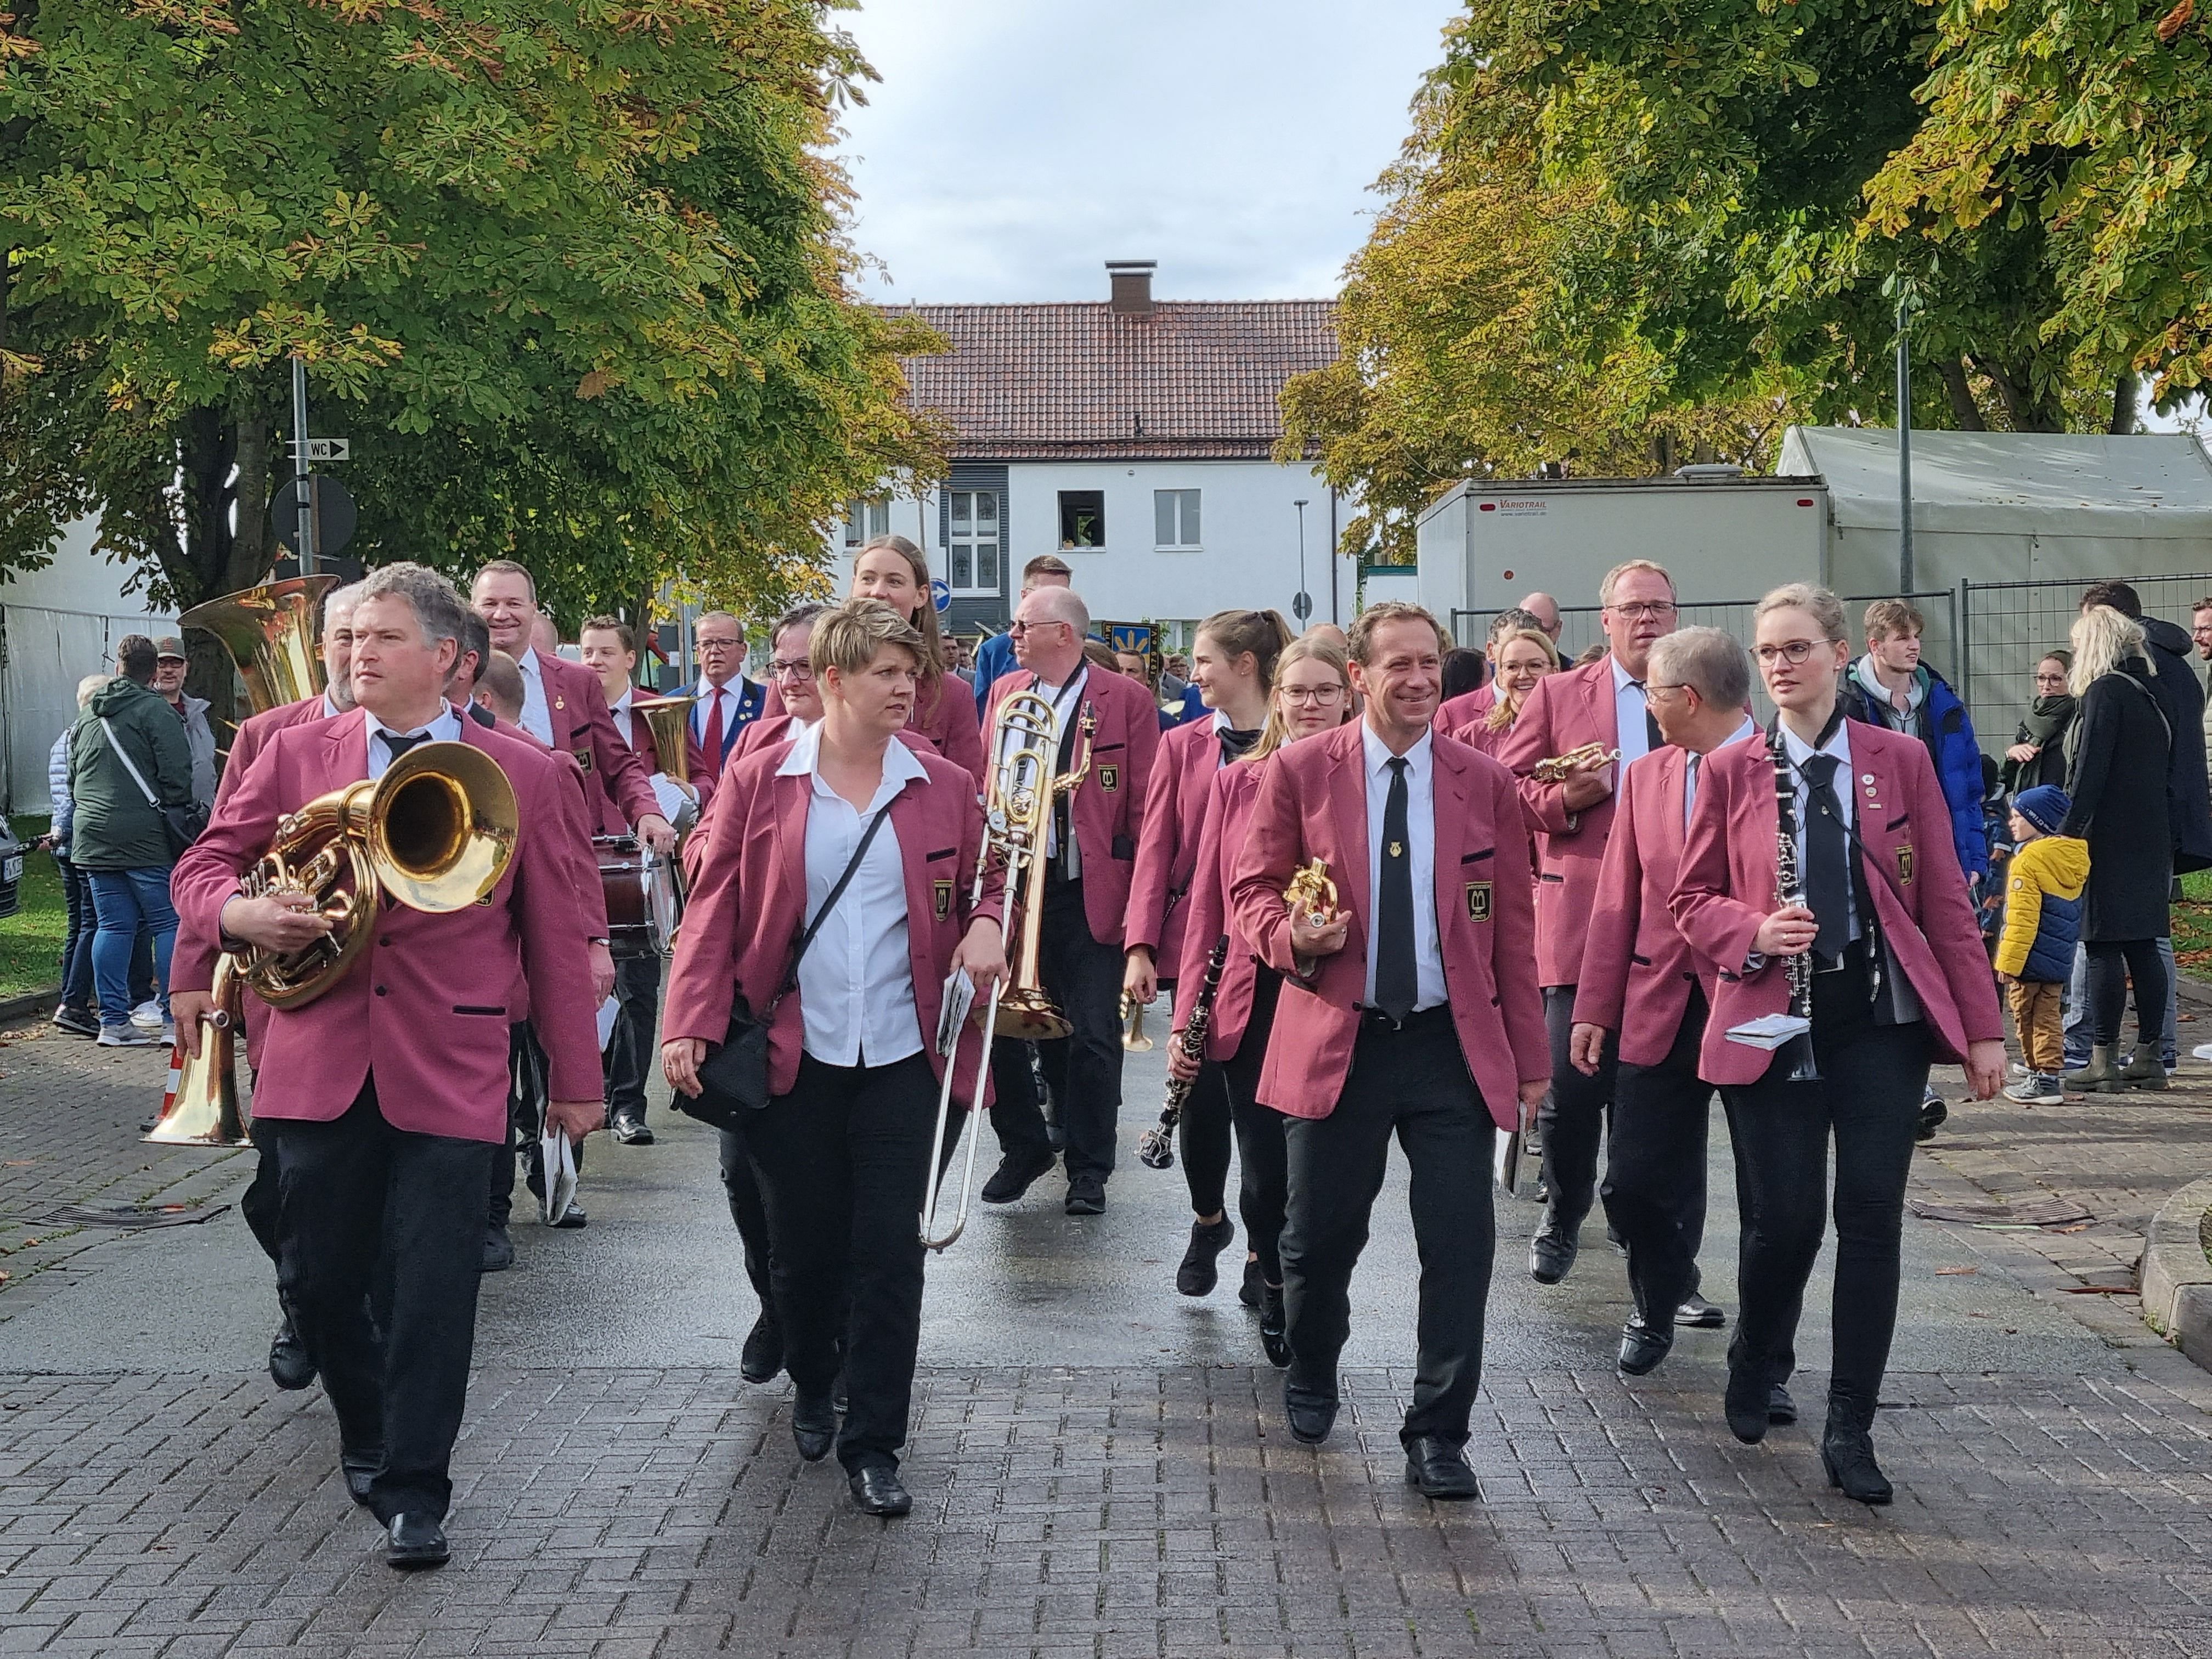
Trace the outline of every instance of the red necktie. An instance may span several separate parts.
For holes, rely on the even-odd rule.
[[[707,768],[709,776],[718,781],[723,760],[721,693],[718,687],[709,692],[710,702],[703,742]]]

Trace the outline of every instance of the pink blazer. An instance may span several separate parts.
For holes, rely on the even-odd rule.
[[[1617,806],[1611,796],[1571,817],[1562,803],[1563,785],[1535,782],[1530,775],[1537,762],[1595,740],[1610,749],[1618,744],[1609,656],[1582,667],[1550,674],[1538,682],[1496,756],[1521,780],[1522,798],[1537,836],[1539,855],[1536,951],[1539,983],[1546,987],[1577,984],[1607,842]]]
[[[536,1003],[556,1099],[598,1100],[603,1092],[578,902],[561,842],[565,784],[553,759],[465,719],[461,739],[494,757],[515,787],[520,827],[513,860],[487,902],[437,915],[387,902],[369,945],[339,986],[302,1009],[270,1012],[252,1109],[268,1118],[331,1121],[346,1112],[373,1072],[383,1116],[400,1130],[497,1143],[506,1135],[512,988],[526,979]],[[279,732],[172,874],[176,905],[207,938],[219,937],[219,916],[243,872],[267,847],[284,812],[368,774],[365,716],[360,711]],[[206,989],[206,983],[176,981],[173,989]]]
[[[598,675],[581,665],[538,653],[554,735],[553,748],[572,753],[587,776],[586,793],[592,797],[594,819],[599,818],[598,803],[603,796],[626,827],[659,810],[649,781],[652,769],[617,735]],[[596,774],[601,788],[595,792],[588,788],[588,777]]]
[[[1234,930],[1228,900],[1265,764],[1236,763],[1218,769],[1210,781],[1193,883],[1182,910],[1188,915],[1176,985],[1172,1030],[1178,1033],[1186,1029],[1196,1004],[1210,951],[1224,933],[1231,935],[1209,1028],[1206,1058],[1221,1062],[1237,1056],[1249,1024],[1261,964],[1249,935]]]
[[[1853,827],[1869,855],[1860,861],[1882,933],[1923,1009],[1942,1059],[1961,1060],[1970,1042],[2002,1037],[2003,1028],[1992,979],[1952,838],[1948,805],[1923,744],[1910,737],[1855,722],[1850,725],[1850,775],[1837,781],[1853,790]],[[1728,1028],[1786,1007],[1789,989],[1778,960],[1743,973],[1759,925],[1777,906],[1777,802],[1771,761],[1764,741],[1747,741],[1717,750],[1705,760],[1670,908],[1689,945],[1717,978],[1701,1054],[1699,1076],[1722,1085],[1756,1082],[1771,1060],[1769,1053],[1725,1040]]]
[[[1370,908],[1367,814],[1360,721],[1280,749],[1265,764],[1231,887],[1231,915],[1263,960],[1287,975],[1296,973],[1284,891],[1295,868],[1317,856],[1324,860],[1352,919],[1346,947],[1322,961],[1311,981],[1286,978],[1260,1085],[1261,1102],[1296,1117],[1328,1116],[1346,1088],[1364,991]],[[1435,900],[1449,1005],[1465,1060],[1495,1123],[1508,1128],[1517,1123],[1519,1084],[1549,1079],[1551,1067],[1539,988],[1532,972],[1534,916],[1524,833],[1512,777],[1494,762],[1446,737],[1434,740]]]
[[[1124,926],[1124,948],[1152,947],[1161,979],[1174,980],[1182,963],[1189,895],[1199,860],[1200,834],[1213,781],[1222,769],[1219,737],[1210,717],[1172,728],[1162,736],[1146,794]],[[1192,969],[1203,969],[1203,951]]]
[[[725,773],[733,770],[739,761],[758,752],[774,750],[781,757],[792,740],[786,717],[780,715],[771,721],[764,718],[749,722],[732,744]],[[700,818],[681,844],[678,855],[687,884],[696,884],[708,842],[709,826],[713,817],[714,797],[703,798]],[[916,753],[933,753],[927,738],[909,727],[897,733],[899,739]]]
[[[1097,713],[1090,772],[1073,796],[1073,818],[1078,839],[1085,912],[1093,938],[1100,944],[1121,945],[1146,802],[1161,738],[1157,703],[1142,683],[1092,668],[1086,681],[1083,703]],[[1004,698],[1036,684],[1034,674],[1018,669],[994,683],[990,693],[992,716]]]
[[[973,696],[964,682],[948,672],[940,678],[933,702],[927,693],[919,690],[906,728],[925,740],[933,751],[963,768],[979,784],[984,771],[984,744]],[[778,683],[771,679],[767,687],[759,718],[751,724],[756,727],[775,726],[780,732],[784,714]],[[744,750],[733,746],[727,763],[734,765]]]
[[[1435,728],[1443,734],[1472,742],[1468,734],[1470,730],[1480,730],[1496,702],[1497,687],[1494,678],[1476,690],[1442,702],[1435,718]]]
[[[620,744],[635,754],[647,777],[649,793],[651,775],[659,769],[658,755],[643,720],[630,710],[627,722],[617,720],[612,707],[609,707],[609,726]],[[708,773],[702,745],[686,723],[686,762],[690,785],[698,792],[702,812],[712,797],[713,780]],[[597,836],[622,836],[629,833],[631,824],[617,808],[605,789],[593,792]],[[634,730],[624,731],[625,723]]]
[[[787,750],[780,744],[726,769],[669,977],[662,1039],[694,1038],[718,1046],[725,1040],[736,995],[757,1015],[774,1003],[808,921],[805,841],[812,780],[776,774]],[[929,775],[927,786],[910,783],[893,799],[888,827],[896,836],[905,875],[915,1001],[926,1049],[941,1084],[945,1067],[933,1042],[954,950],[974,918],[1002,919],[1003,878],[994,866],[978,906],[969,905],[983,830],[982,812],[966,770],[927,750],[916,750]],[[799,992],[794,988],[778,1006],[769,1038],[770,1087],[775,1094],[788,1093],[794,1085],[805,1037]],[[962,1034],[955,1090],[967,1099],[986,1048],[981,1029],[972,1019]]]
[[[1690,987],[1698,981],[1697,963],[1668,908],[1681,861],[1685,836],[1686,750],[1670,744],[1630,764],[1621,781],[1612,832],[1604,854],[1572,1018],[1618,1033],[1620,1059],[1638,1066],[1656,1066],[1668,1058],[1688,1007]],[[1708,1006],[1712,974],[1706,969]]]

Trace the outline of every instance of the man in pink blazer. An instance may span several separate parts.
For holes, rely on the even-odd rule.
[[[337,987],[301,1008],[272,1012],[253,1110],[278,1171],[279,1282],[336,1411],[349,1488],[387,1528],[387,1559],[397,1567],[434,1565],[445,1560],[450,1454],[465,1406],[488,1166],[506,1125],[507,1007],[454,1002],[451,964],[467,961],[494,994],[526,974],[538,1003],[553,1013],[554,1119],[580,1141],[603,1116],[576,901],[556,842],[564,784],[552,761],[465,720],[441,697],[465,626],[462,604],[444,578],[416,564],[383,566],[362,582],[354,618],[354,713],[279,732],[173,872],[176,898],[205,934],[287,951],[306,947],[331,925],[302,894],[243,895],[239,879],[266,849],[283,816],[334,787],[381,775],[395,757],[422,740],[465,742],[493,757],[515,787],[520,825],[510,862],[484,902],[435,915],[386,899],[368,948]],[[182,1041],[195,1049],[210,1002],[204,985],[173,994]],[[368,1292],[382,1273],[381,1319],[371,1320]]]
[[[1648,1375],[1670,1352],[1677,1324],[1713,1328],[1725,1322],[1722,1310],[1699,1295],[1698,1254],[1705,1219],[1707,1129],[1712,1087],[1696,1074],[1709,995],[1669,909],[1698,769],[1714,750],[1757,735],[1745,708],[1750,694],[1747,660],[1740,642],[1719,629],[1689,628],[1662,637],[1651,648],[1646,692],[1667,744],[1626,769],[1607,848],[1575,1004],[1571,1060],[1586,1077],[1598,1071],[1608,1041],[1617,1041],[1618,1065],[1602,1195],[1608,1220],[1626,1243],[1633,1306],[1619,1343],[1618,1366],[1626,1376]]]
[[[1043,988],[1074,1026],[1069,1037],[1039,1044],[1046,1077],[1060,1109],[1068,1188],[1064,1207],[1073,1215],[1103,1212],[1105,1183],[1114,1166],[1122,1061],[1119,1008],[1124,968],[1124,927],[1145,803],[1160,742],[1157,707],[1142,683],[1087,667],[1082,647],[1090,627],[1089,610],[1072,589],[1043,586],[1024,596],[1012,627],[1018,668],[991,688],[991,713],[1016,692],[1032,691],[1053,702],[1061,716],[1060,770],[1074,769],[1087,747],[1088,770],[1077,789],[1055,798],[1045,883],[1039,969]],[[994,1046],[993,1126],[1002,1148],[1002,1162],[981,1190],[986,1202],[1011,1203],[1052,1165],[1053,1157],[1024,1047],[1003,1038]],[[1079,728],[1086,715],[1096,722],[1087,740]]]
[[[1579,1249],[1580,1228],[1595,1200],[1598,1154],[1606,1113],[1613,1096],[1614,1060],[1609,1048],[1595,1075],[1585,1075],[1569,1063],[1568,1048],[1577,988],[1607,841],[1613,819],[1617,771],[1662,744],[1644,696],[1649,654],[1653,643],[1676,625],[1675,594],[1671,579],[1661,566],[1638,558],[1609,570],[1599,591],[1608,653],[1590,665],[1546,676],[1537,683],[1497,755],[1522,781],[1522,799],[1537,834],[1536,959],[1553,1060],[1553,1091],[1542,1112],[1543,1173],[1548,1195],[1544,1218],[1530,1245],[1530,1273],[1539,1284],[1556,1284],[1570,1272]],[[1539,763],[1594,743],[1620,754],[1618,764],[1583,764],[1561,781],[1539,782],[1533,775]]]
[[[1510,775],[1487,757],[1431,732],[1447,638],[1425,610],[1395,602],[1369,607],[1351,629],[1352,674],[1366,705],[1362,720],[1281,749],[1267,762],[1232,886],[1237,928],[1285,979],[1259,1089],[1261,1102],[1288,1115],[1289,1208],[1280,1246],[1291,1358],[1284,1391],[1290,1430],[1300,1442],[1316,1444],[1330,1432],[1338,1403],[1337,1358],[1349,1334],[1349,1286],[1395,1133],[1412,1166],[1411,1212],[1421,1261],[1419,1361],[1412,1406],[1401,1430],[1409,1481],[1434,1498],[1480,1496],[1463,1450],[1479,1378],[1493,1249],[1491,1171],[1494,1128],[1516,1128],[1544,1096],[1550,1064],[1533,963],[1533,906],[1520,808]],[[1315,858],[1324,860],[1340,899],[1334,915],[1285,903],[1292,872]]]

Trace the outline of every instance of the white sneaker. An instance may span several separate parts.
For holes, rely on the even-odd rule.
[[[160,1046],[164,1041],[158,1030],[149,1030],[132,1024],[110,1025],[103,1024],[97,1041],[97,1046],[117,1047],[145,1047]]]
[[[2020,1061],[2011,1061],[2008,1067],[2008,1075],[2016,1079],[2031,1075],[2026,1065]]]
[[[145,1030],[158,1030],[168,1022],[158,1000],[149,1000],[133,1008],[130,1017],[130,1024]]]
[[[2053,1105],[2063,1103],[2063,1095],[2057,1078],[2044,1075],[2030,1074],[2002,1091],[2004,1097],[2016,1103],[2036,1105]]]

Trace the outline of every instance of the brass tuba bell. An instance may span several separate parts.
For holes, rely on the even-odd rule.
[[[278,1010],[305,1006],[337,986],[372,937],[385,895],[410,908],[432,913],[458,912],[495,889],[513,855],[519,823],[516,797],[507,776],[488,753],[465,743],[434,742],[418,745],[394,761],[381,778],[328,792],[281,820],[269,850],[241,878],[240,890],[248,897],[280,890],[305,893],[332,925],[331,932],[295,953],[252,947],[220,957],[211,988],[216,1006],[205,1021],[200,1056],[185,1060],[177,1086],[146,1140],[161,1144],[231,1146],[246,1139],[247,1115],[237,1097],[234,1072],[234,1035],[242,1018],[241,985]]]
[[[318,616],[322,600],[339,582],[333,574],[289,579],[228,594],[192,607],[179,617],[180,628],[210,632],[221,640],[237,664],[255,714],[317,696],[325,688],[323,665],[316,648]]]

